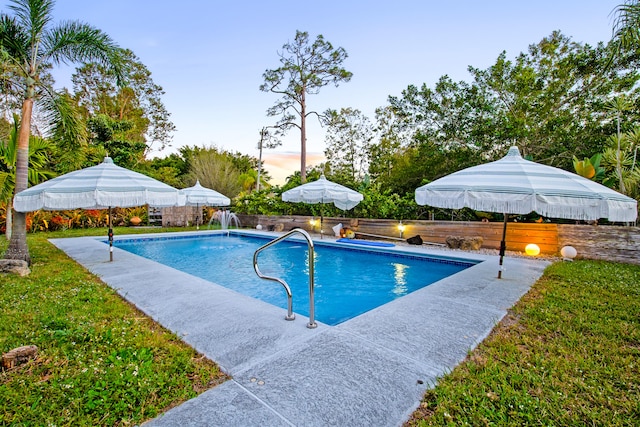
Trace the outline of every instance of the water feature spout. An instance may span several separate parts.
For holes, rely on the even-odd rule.
[[[219,223],[221,229],[226,230],[233,224],[235,224],[236,228],[240,228],[240,221],[236,214],[230,211],[224,210],[220,210],[216,212],[212,216],[209,222],[209,228],[214,220]]]

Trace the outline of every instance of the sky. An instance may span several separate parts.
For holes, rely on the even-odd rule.
[[[297,30],[308,32],[312,41],[320,34],[335,47],[343,47],[349,55],[342,66],[354,74],[350,82],[325,87],[307,99],[309,109],[321,112],[327,109],[356,108],[373,120],[375,108],[386,105],[389,96],[399,96],[409,84],[433,86],[444,74],[456,81],[470,81],[468,66],[485,69],[494,64],[502,50],[510,60],[557,29],[574,41],[594,45],[611,39],[614,9],[623,0],[459,0],[454,2],[439,0],[327,0],[320,2],[277,0],[230,1],[202,0],[57,0],[54,10],[54,24],[66,20],[80,20],[103,30],[121,46],[132,50],[152,73],[152,79],[165,90],[163,101],[177,129],[170,147],[151,156],[163,157],[183,146],[212,146],[257,157],[260,128],[276,123],[277,118],[266,116],[266,110],[279,99],[277,95],[259,91],[265,70],[278,68],[283,45],[293,39]],[[265,166],[277,185],[299,168],[300,137],[298,129],[292,129],[279,148],[264,151]],[[307,165],[323,161],[324,130],[311,118],[307,136]],[[55,70],[56,85],[70,87],[71,67]],[[0,0],[4,12],[9,0]]]

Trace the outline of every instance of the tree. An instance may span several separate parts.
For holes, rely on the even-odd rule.
[[[614,9],[613,39],[611,45],[614,58],[621,55],[625,49],[634,48],[640,45],[640,2],[636,0],[625,1],[625,2]]]
[[[14,121],[7,140],[0,144],[0,201],[6,204],[6,234],[9,239],[11,237],[12,211],[12,203],[15,186],[15,180],[19,126],[19,117],[14,115]],[[29,163],[28,180],[31,185],[35,185],[44,180],[51,178],[54,174],[46,169],[49,157],[49,152],[52,147],[51,142],[39,137],[31,136],[29,146]]]
[[[72,78],[74,97],[85,110],[88,117],[93,117],[102,114],[118,121],[126,121],[130,123],[126,132],[121,134],[119,140],[134,143],[141,143],[145,144],[142,156],[146,156],[153,148],[155,144],[159,145],[158,149],[162,150],[171,143],[175,126],[169,119],[170,115],[161,100],[161,96],[165,93],[162,87],[154,83],[151,73],[131,50],[123,50],[123,57],[124,65],[128,71],[128,83],[126,87],[118,87],[116,78],[106,66],[94,63],[86,64],[77,70]]]
[[[371,143],[375,135],[373,127],[368,118],[362,114],[360,110],[349,108],[343,108],[338,112],[333,110],[329,116],[327,131],[325,139],[327,143],[325,153],[330,169],[330,174],[334,180],[350,187],[356,187],[361,183],[368,169],[368,159]]]
[[[266,181],[262,174],[262,164],[263,166],[262,155],[263,149],[272,149],[277,147],[283,144],[279,138],[281,133],[281,129],[277,126],[266,126],[261,129],[260,134],[260,139],[258,143],[259,154],[258,163],[258,167],[256,181],[256,191],[260,191],[260,186],[262,181]],[[269,130],[271,129],[275,129],[275,132]]]
[[[94,61],[109,67],[115,74],[120,83],[124,75],[121,65],[121,51],[117,46],[106,34],[91,26],[77,21],[68,21],[56,26],[51,24],[54,0],[12,0],[10,8],[16,15],[12,16],[2,13],[0,17],[0,51],[3,61],[11,64],[15,77],[24,90],[18,139],[15,192],[20,192],[28,187],[28,161],[31,124],[34,103],[37,99],[50,100],[46,105],[52,113],[51,119],[52,123],[61,123],[62,116],[67,110],[61,109],[59,102],[64,98],[57,97],[48,87],[43,87],[40,80],[41,72],[49,66],[67,62],[79,62]],[[13,230],[9,245],[4,258],[25,260],[30,263],[30,258],[26,240],[26,214],[14,212]]]
[[[300,171],[302,183],[306,182],[306,118],[313,114],[322,119],[323,115],[313,111],[308,111],[306,96],[310,94],[317,94],[321,88],[331,83],[338,87],[340,82],[347,82],[352,78],[352,73],[341,67],[348,55],[343,48],[335,48],[319,34],[313,43],[309,45],[309,36],[307,32],[296,31],[296,35],[293,43],[286,43],[283,47],[283,52],[279,54],[281,64],[279,68],[265,71],[263,75],[264,82],[260,87],[260,91],[276,93],[283,96],[267,112],[267,116],[281,116],[278,125],[283,129],[289,129],[296,126],[300,131],[301,141],[301,167]]]
[[[255,182],[255,172],[257,164],[255,159],[243,154],[224,151],[213,146],[211,147],[183,147],[179,150],[188,164],[189,171],[186,176],[185,185],[193,185],[198,179],[202,186],[214,189],[230,198],[234,198],[242,191],[244,185],[252,186]]]

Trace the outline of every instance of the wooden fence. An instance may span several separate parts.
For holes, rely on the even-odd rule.
[[[640,228],[618,226],[521,223],[510,222],[507,227],[506,242],[507,250],[523,252],[526,244],[535,243],[540,247],[542,254],[558,255],[562,247],[568,245],[573,246],[578,251],[578,258],[599,259],[629,263],[640,264]],[[405,228],[401,239],[418,235],[427,243],[444,244],[448,236],[473,237],[478,236],[483,238],[482,248],[499,249],[503,228],[503,222],[463,222],[419,220],[413,221],[401,221]],[[358,233],[366,234],[367,239],[382,236],[397,239],[401,238],[397,220],[334,218],[323,218],[322,231],[328,235],[333,235],[332,227],[340,223]],[[319,224],[312,227],[309,216],[280,216],[238,215],[243,227],[253,228],[259,224],[266,230],[273,229],[280,231],[287,231],[293,228],[299,227],[311,232],[320,232]]]

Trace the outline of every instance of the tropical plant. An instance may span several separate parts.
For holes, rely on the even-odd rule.
[[[296,31],[294,42],[283,45],[283,52],[279,54],[281,64],[279,68],[265,71],[263,75],[264,82],[260,87],[260,91],[276,93],[283,96],[266,112],[270,116],[281,116],[278,125],[284,130],[296,127],[300,130],[301,140],[301,164],[300,173],[302,183],[306,182],[306,118],[312,114],[321,119],[323,115],[315,111],[307,111],[307,94],[317,94],[321,88],[331,83],[338,86],[340,82],[347,82],[352,78],[352,73],[341,67],[348,53],[341,47],[336,49],[321,35],[317,36],[315,41],[310,44],[308,32]]]
[[[583,160],[579,160],[576,156],[573,156],[573,162],[574,168],[577,174],[588,179],[596,181],[600,181],[604,178],[605,169],[599,166],[602,158],[602,154],[598,153],[589,158],[584,158]]]
[[[87,24],[76,21],[68,21],[56,26],[52,25],[53,0],[12,0],[8,7],[15,15],[0,14],[0,54],[3,62],[11,65],[16,83],[24,89],[16,158],[16,172],[15,193],[26,189],[28,185],[28,159],[32,117],[34,102],[41,100],[45,110],[50,112],[49,118],[51,123],[63,128],[69,125],[78,125],[74,120],[70,123],[64,121],[72,116],[67,99],[42,83],[41,74],[51,66],[69,62],[96,62],[110,68],[120,83],[124,76],[121,58],[121,49],[103,32]],[[26,214],[16,212],[13,223],[11,239],[4,258],[24,260],[31,263],[26,240]]]
[[[636,0],[628,0],[614,8],[613,39],[612,47],[614,56],[619,56],[625,48],[632,48],[640,45],[640,3]]]
[[[13,118],[14,122],[10,132],[8,140],[0,145],[0,200],[6,207],[6,220],[5,225],[7,238],[11,238],[12,212],[12,200],[14,195],[19,123],[19,118],[15,113]],[[31,185],[34,185],[53,176],[52,172],[45,169],[48,162],[48,154],[53,145],[49,141],[39,137],[34,136],[30,136],[29,147],[29,159],[28,180]]]
[[[194,153],[190,156],[189,165],[189,171],[184,182],[189,185],[193,185],[198,179],[202,186],[213,189],[231,198],[237,196],[243,189],[241,177],[243,172],[234,164],[233,155],[227,152],[219,150],[215,147],[207,148],[194,148]]]
[[[602,162],[608,173],[604,180],[605,184],[615,189],[628,196],[637,198],[640,197],[640,169],[637,158],[638,140],[632,137],[639,137],[640,131],[636,130],[636,132],[626,133],[619,137],[612,135],[609,140],[609,146],[604,150],[603,155]]]

